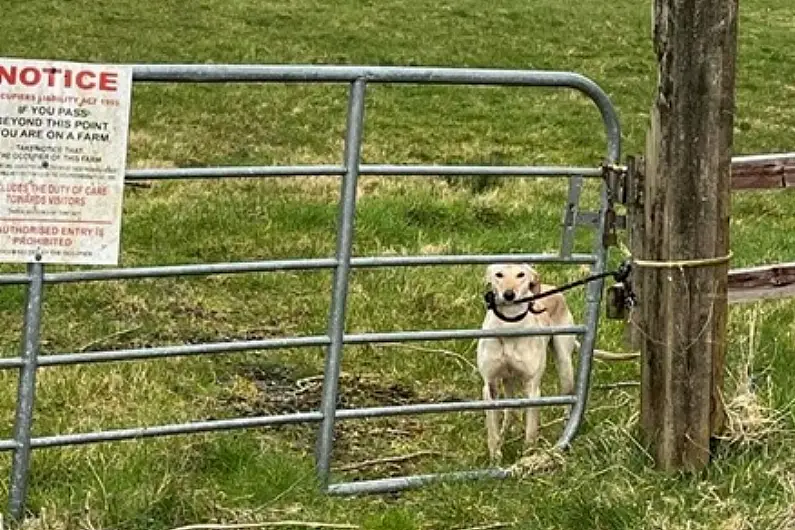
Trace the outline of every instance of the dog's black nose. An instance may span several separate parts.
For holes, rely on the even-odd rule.
[[[503,298],[507,301],[512,301],[515,299],[515,295],[514,291],[509,289],[503,292]]]

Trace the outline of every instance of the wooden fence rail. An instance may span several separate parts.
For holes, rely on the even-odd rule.
[[[729,303],[740,303],[768,299],[791,297],[795,296],[795,263],[777,263],[775,264],[745,268],[733,269],[729,271],[728,284],[729,289],[728,293]]]
[[[795,153],[742,156],[732,157],[732,173],[731,186],[733,190],[772,189],[795,187]]]
[[[795,263],[777,263],[777,264],[758,266],[729,270],[728,289],[729,303],[740,303],[768,299],[795,297]],[[732,157],[732,189],[740,191],[749,190],[781,189],[795,187],[795,153],[781,153]]]

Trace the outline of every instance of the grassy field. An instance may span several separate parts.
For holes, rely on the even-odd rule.
[[[652,471],[636,440],[638,390],[609,385],[638,378],[638,366],[597,363],[588,422],[566,460],[553,471],[519,480],[442,485],[392,496],[345,499],[320,497],[313,476],[314,427],[292,427],[38,451],[33,459],[27,528],[165,529],[193,523],[309,520],[357,525],[369,529],[453,529],[503,522],[506,528],[746,529],[795,527],[794,337],[795,303],[778,301],[731,308],[727,387],[732,418],[746,420],[720,448],[713,465],[700,476],[669,476]],[[608,92],[619,111],[627,154],[641,150],[655,78],[649,35],[649,3],[626,0],[572,2],[506,0],[487,5],[480,2],[250,0],[142,0],[136,2],[31,0],[2,6],[0,55],[112,62],[408,64],[574,70],[593,78]],[[248,275],[48,287],[42,348],[49,353],[324,332],[329,296],[329,272]],[[34,433],[47,434],[311,409],[317,406],[319,386],[311,377],[322,372],[322,350],[310,349],[41,370]],[[601,161],[605,143],[597,113],[582,96],[547,90],[377,86],[369,89],[364,154],[367,163],[486,163],[594,165]],[[333,253],[338,181],[317,178],[294,180],[159,183],[150,188],[128,190],[124,207],[123,266],[328,256]],[[345,86],[139,86],[135,88],[130,150],[132,168],[230,164],[338,163],[341,159],[346,95]],[[547,180],[512,180],[512,186],[462,180],[364,178],[361,183],[355,254],[549,251],[556,248],[566,183]],[[795,33],[790,0],[742,0],[735,147],[737,154],[792,150]],[[335,479],[460,469],[487,464],[481,413],[343,423],[335,450]],[[476,327],[482,319],[480,269],[476,266],[355,272],[351,285],[349,331]],[[472,340],[407,346],[348,347],[345,351],[342,401],[345,407],[470,398],[479,395]],[[795,205],[785,193],[736,194],[732,222],[733,266],[793,260],[790,234],[795,227]],[[21,323],[22,288],[0,288],[0,342],[4,356],[17,355]],[[17,374],[0,373],[3,438],[11,435]],[[344,466],[372,458],[420,453],[404,463],[344,471]],[[599,337],[600,348],[621,349],[621,327],[605,322]],[[554,441],[560,430],[558,409],[542,413],[545,440]],[[577,268],[542,267],[548,279],[559,282],[583,275]],[[583,294],[573,293],[570,301],[580,313]],[[8,475],[9,457],[0,457],[0,475]],[[587,249],[590,234],[582,233],[577,247]],[[517,458],[517,441],[509,444],[508,458]],[[551,370],[547,392],[555,388]]]

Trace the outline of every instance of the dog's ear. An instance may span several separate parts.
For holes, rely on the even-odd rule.
[[[485,284],[489,289],[493,288],[492,282],[494,270],[495,265],[492,264],[487,266],[485,270],[483,280]]]
[[[530,289],[533,295],[538,295],[541,291],[541,280],[540,275],[536,269],[530,264],[525,264],[526,270],[529,280],[530,285]]]

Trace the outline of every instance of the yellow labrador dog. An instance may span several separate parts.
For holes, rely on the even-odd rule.
[[[509,396],[518,386],[526,398],[539,397],[542,377],[546,368],[547,351],[550,341],[554,351],[561,395],[573,395],[574,385],[572,353],[578,342],[574,336],[568,335],[547,336],[483,338],[478,341],[477,365],[484,382],[483,400],[497,399],[500,385]],[[514,303],[516,301],[555,287],[541,284],[538,273],[528,264],[494,264],[487,268],[486,279],[491,291],[492,307],[488,312],[483,323],[483,329],[525,328],[529,327],[568,326],[573,324],[573,318],[563,294],[559,293],[539,300],[531,308],[529,303]],[[487,439],[489,452],[492,462],[496,464],[502,460],[502,440],[509,416],[507,412],[500,426],[501,411],[491,410],[486,412]],[[539,409],[534,407],[526,409],[525,444],[526,449],[534,444],[538,436],[539,424]]]

